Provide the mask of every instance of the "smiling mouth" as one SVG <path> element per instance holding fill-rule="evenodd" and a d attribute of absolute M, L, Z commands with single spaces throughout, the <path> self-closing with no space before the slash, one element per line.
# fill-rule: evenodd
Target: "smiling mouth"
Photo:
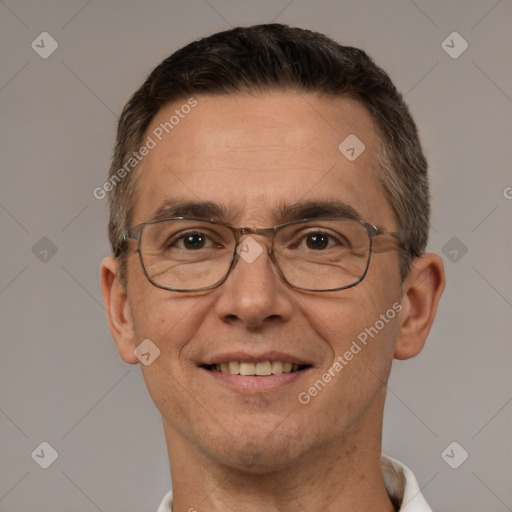
<path fill-rule="evenodd" d="M 264 361 L 255 363 L 251 362 L 237 361 L 232 361 L 214 364 L 204 365 L 202 367 L 208 370 L 231 375 L 252 376 L 262 377 L 287 373 L 294 373 L 311 367 L 311 365 L 301 365 L 289 362 L 277 361 Z"/>

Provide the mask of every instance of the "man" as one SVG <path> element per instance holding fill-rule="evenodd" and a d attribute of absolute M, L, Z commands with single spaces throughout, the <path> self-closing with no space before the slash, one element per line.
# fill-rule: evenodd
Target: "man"
<path fill-rule="evenodd" d="M 129 101 L 121 116 L 108 187 L 111 209 L 109 232 L 114 254 L 101 263 L 101 284 L 111 330 L 123 361 L 141 366 L 150 395 L 162 415 L 174 490 L 163 501 L 158 511 L 283 511 L 417 512 L 430 510 L 410 469 L 381 453 L 382 421 L 387 382 L 393 359 L 409 359 L 421 351 L 434 319 L 444 284 L 443 264 L 436 254 L 425 253 L 429 226 L 429 200 L 427 166 L 412 118 L 388 76 L 361 50 L 341 46 L 321 34 L 275 24 L 233 29 L 188 45 L 161 63 Z"/>

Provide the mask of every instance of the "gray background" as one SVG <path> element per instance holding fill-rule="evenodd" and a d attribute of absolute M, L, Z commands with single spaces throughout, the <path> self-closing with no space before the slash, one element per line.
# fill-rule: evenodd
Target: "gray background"
<path fill-rule="evenodd" d="M 384 450 L 412 466 L 430 506 L 439 511 L 498 512 L 511 510 L 512 445 L 511 441 L 512 385 L 510 377 L 512 288 L 510 219 L 512 211 L 511 135 L 512 87 L 512 4 L 510 0 L 454 1 L 401 0 L 383 1 L 235 1 L 223 0 L 159 1 L 43 1 L 0 0 L 1 51 L 0 104 L 0 146 L 1 156 L 0 221 L 1 233 L 0 320 L 2 339 L 0 366 L 0 511 L 153 511 L 170 485 L 166 450 L 160 418 L 145 389 L 139 368 L 122 363 L 108 331 L 98 280 L 99 261 L 109 252 L 106 233 L 107 204 L 94 198 L 91 191 L 105 181 L 118 117 L 125 101 L 158 62 L 189 41 L 232 26 L 275 21 L 321 31 L 344 43 L 362 47 L 383 66 L 403 93 L 419 126 L 432 173 L 433 217 L 430 250 L 440 253 L 445 261 L 448 282 L 436 323 L 423 354 L 410 361 L 395 363 L 385 415 Z M 470 44 L 464 53 L 454 60 L 440 44 L 455 30 Z M 46 471 L 30 455 L 45 440 L 60 454 Z M 45 60 L 30 45 L 45 30 L 60 46 Z M 461 445 L 448 453 L 451 464 L 460 462 L 464 448 L 470 456 L 455 470 L 440 455 L 453 440 Z"/>

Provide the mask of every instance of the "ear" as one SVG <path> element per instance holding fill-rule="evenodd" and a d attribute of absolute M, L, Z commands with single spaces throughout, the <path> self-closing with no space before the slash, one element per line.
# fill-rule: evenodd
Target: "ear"
<path fill-rule="evenodd" d="M 403 285 L 403 291 L 400 329 L 395 347 L 394 357 L 401 360 L 413 357 L 422 350 L 434 320 L 436 314 L 439 301 L 445 286 L 445 279 L 444 266 L 440 257 L 433 253 L 428 253 L 416 258 L 410 272 Z"/>
<path fill-rule="evenodd" d="M 135 364 L 139 362 L 133 352 L 136 346 L 131 312 L 127 297 L 126 291 L 120 281 L 118 274 L 118 262 L 116 258 L 112 257 L 107 257 L 102 261 L 100 271 L 100 277 L 102 293 L 110 329 L 113 338 L 117 346 L 118 351 L 122 359 L 128 363 Z"/>

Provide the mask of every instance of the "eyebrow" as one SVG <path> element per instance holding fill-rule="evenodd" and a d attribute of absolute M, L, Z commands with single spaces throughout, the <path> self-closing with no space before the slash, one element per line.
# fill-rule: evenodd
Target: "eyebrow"
<path fill-rule="evenodd" d="M 309 200 L 290 204 L 282 200 L 276 207 L 271 209 L 272 216 L 279 223 L 283 223 L 296 220 L 305 219 L 330 218 L 340 218 L 358 220 L 362 218 L 355 208 L 341 201 L 335 200 Z M 150 220 L 161 220 L 176 217 L 190 217 L 208 220 L 216 220 L 228 223 L 241 214 L 242 207 L 230 207 L 209 201 L 198 201 L 174 199 L 167 199 L 155 210 Z"/>
<path fill-rule="evenodd" d="M 198 201 L 174 199 L 166 199 L 155 211 L 149 220 L 161 220 L 174 217 L 193 217 L 203 219 L 213 219 L 226 221 L 229 215 L 227 210 L 223 205 L 207 201 Z"/>

